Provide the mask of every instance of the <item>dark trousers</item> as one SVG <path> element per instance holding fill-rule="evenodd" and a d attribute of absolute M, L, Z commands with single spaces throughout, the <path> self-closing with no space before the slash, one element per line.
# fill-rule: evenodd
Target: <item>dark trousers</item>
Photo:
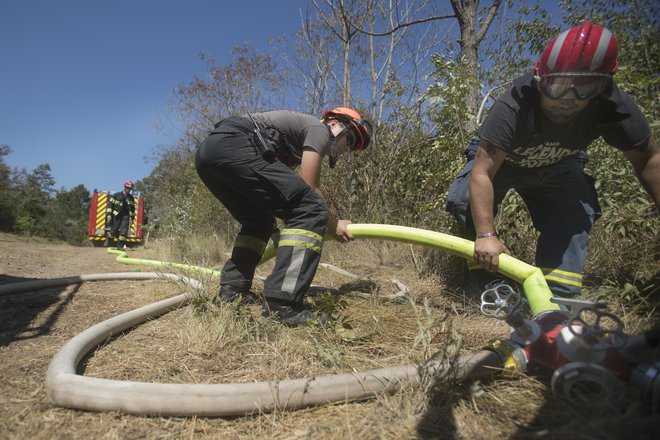
<path fill-rule="evenodd" d="M 112 221 L 112 227 L 110 231 L 111 237 L 117 239 L 117 248 L 122 248 L 126 246 L 127 235 L 129 230 L 131 217 L 128 215 L 114 217 Z"/>
<path fill-rule="evenodd" d="M 273 272 L 267 278 L 264 289 L 264 298 L 287 303 L 301 303 L 314 277 L 320 258 L 323 238 L 328 218 L 327 209 L 322 199 L 295 172 L 279 161 L 262 157 L 253 138 L 251 121 L 241 118 L 232 117 L 222 121 L 197 151 L 195 161 L 197 171 L 201 179 L 207 187 L 241 225 L 241 229 L 235 241 L 232 255 L 223 268 L 220 284 L 239 290 L 250 289 L 256 266 L 260 260 L 266 243 L 274 231 L 275 217 L 282 219 L 286 225 L 281 233 Z"/>
<path fill-rule="evenodd" d="M 523 168 L 503 163 L 493 180 L 494 192 L 494 215 L 496 215 L 500 204 L 509 190 L 514 189 L 520 196 L 528 208 L 534 227 L 540 232 L 536 249 L 535 265 L 541 268 L 552 292 L 560 296 L 573 296 L 580 293 L 582 285 L 582 273 L 588 250 L 588 236 L 592 226 L 601 213 L 592 178 L 584 174 L 583 163 L 577 156 L 571 156 L 553 165 L 536 168 Z M 474 240 L 476 234 L 471 215 L 469 203 L 468 184 L 479 139 L 475 138 L 466 151 L 468 161 L 450 187 L 446 208 L 457 220 L 466 238 Z"/>

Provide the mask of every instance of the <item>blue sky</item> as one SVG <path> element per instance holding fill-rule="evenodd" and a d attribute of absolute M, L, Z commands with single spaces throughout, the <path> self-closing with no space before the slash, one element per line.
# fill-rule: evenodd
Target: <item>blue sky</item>
<path fill-rule="evenodd" d="M 157 120 L 167 120 L 167 101 L 174 87 L 204 73 L 204 64 L 196 55 L 203 51 L 221 64 L 229 61 L 232 48 L 246 43 L 259 50 L 265 50 L 270 37 L 293 34 L 299 26 L 301 13 L 311 0 L 282 0 L 275 2 L 252 0 L 232 1 L 214 0 L 0 0 L 0 144 L 9 145 L 13 150 L 4 160 L 10 166 L 31 170 L 41 163 L 49 163 L 57 190 L 83 184 L 90 190 L 97 189 L 118 190 L 125 180 L 138 180 L 149 175 L 155 164 L 144 160 L 159 146 L 172 144 L 176 139 L 176 126 L 161 132 L 154 126 Z"/>

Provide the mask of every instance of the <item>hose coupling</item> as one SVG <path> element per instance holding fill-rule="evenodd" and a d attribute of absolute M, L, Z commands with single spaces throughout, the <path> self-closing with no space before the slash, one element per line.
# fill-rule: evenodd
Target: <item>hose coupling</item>
<path fill-rule="evenodd" d="M 527 357 L 523 348 L 512 341 L 507 339 L 495 339 L 488 342 L 483 348 L 494 352 L 501 358 L 503 373 L 508 376 L 514 376 L 523 373 L 527 366 Z"/>

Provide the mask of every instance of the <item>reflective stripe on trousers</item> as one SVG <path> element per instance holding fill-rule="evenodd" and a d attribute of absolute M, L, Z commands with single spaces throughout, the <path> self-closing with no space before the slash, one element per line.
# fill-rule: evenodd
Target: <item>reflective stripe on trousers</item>
<path fill-rule="evenodd" d="M 304 295 L 311 284 L 320 260 L 323 240 L 321 235 L 309 230 L 294 228 L 285 228 L 281 232 L 276 261 L 274 270 L 265 282 L 264 297 L 282 301 L 296 303 L 302 303 Z"/>

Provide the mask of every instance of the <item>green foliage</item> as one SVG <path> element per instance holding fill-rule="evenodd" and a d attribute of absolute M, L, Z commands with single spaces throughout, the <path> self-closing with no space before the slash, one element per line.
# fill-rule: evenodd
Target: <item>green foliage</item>
<path fill-rule="evenodd" d="M 641 242 L 645 239 L 651 238 L 660 232 L 660 223 L 658 219 L 656 207 L 638 181 L 630 165 L 620 152 L 614 149 L 600 140 L 589 149 L 590 159 L 588 166 L 588 172 L 596 179 L 595 186 L 601 196 L 600 201 L 602 212 L 601 222 L 604 223 L 604 229 L 610 237 L 630 238 Z"/>
<path fill-rule="evenodd" d="M 484 83 L 492 87 L 503 85 L 532 70 L 534 63 L 540 56 L 544 48 L 560 31 L 559 26 L 551 24 L 551 18 L 542 0 L 523 2 L 509 0 L 507 9 L 512 15 L 501 14 L 497 24 L 492 28 L 491 37 L 485 44 L 483 69 L 480 74 Z"/>
<path fill-rule="evenodd" d="M 471 107 L 468 98 L 475 89 L 479 89 L 481 85 L 474 71 L 456 60 L 456 56 L 451 53 L 446 54 L 436 54 L 431 57 L 435 70 L 431 76 L 434 81 L 426 92 L 429 103 L 429 118 L 438 125 L 438 135 L 441 139 L 451 137 L 460 139 L 461 145 L 467 145 L 473 134 L 466 126 L 466 121 L 475 121 L 477 109 Z"/>
<path fill-rule="evenodd" d="M 343 328 L 349 329 L 351 328 L 350 323 L 342 318 L 342 313 L 348 306 L 348 302 L 340 296 L 327 291 L 319 293 L 313 297 L 308 297 L 308 301 L 312 304 L 312 309 L 327 318 L 327 325 L 334 326 L 338 324 Z"/>
<path fill-rule="evenodd" d="M 237 231 L 237 226 L 228 212 L 203 184 L 198 176 L 193 163 L 194 157 L 193 151 L 179 147 L 160 150 L 160 162 L 143 182 L 146 191 L 149 195 L 149 210 L 152 221 L 158 224 L 158 236 L 172 242 L 174 248 L 177 248 L 180 255 L 185 255 L 188 248 L 186 242 L 190 234 L 196 233 L 207 234 L 221 234 L 226 242 L 230 242 Z"/>
<path fill-rule="evenodd" d="M 79 185 L 68 191 L 61 190 L 57 192 L 54 198 L 49 201 L 46 215 L 44 221 L 49 232 L 48 237 L 55 238 L 66 241 L 72 244 L 80 244 L 84 242 L 87 236 L 88 217 L 91 198 L 89 191 L 82 185 Z"/>
<path fill-rule="evenodd" d="M 234 48 L 231 63 L 220 65 L 203 55 L 199 57 L 206 62 L 206 78 L 193 78 L 189 83 L 178 86 L 174 92 L 175 98 L 172 102 L 172 106 L 186 123 L 186 130 L 179 144 L 158 149 L 155 153 L 156 167 L 144 181 L 145 190 L 149 195 L 149 215 L 158 222 L 158 235 L 174 242 L 180 253 L 185 255 L 187 247 L 186 242 L 188 236 L 195 233 L 208 234 L 219 233 L 231 242 L 238 228 L 227 211 L 212 195 L 200 180 L 194 167 L 194 152 L 215 122 L 230 115 L 258 111 L 268 107 L 271 92 L 281 87 L 281 80 L 275 73 L 275 63 L 269 55 L 259 55 L 246 45 Z"/>
<path fill-rule="evenodd" d="M 16 212 L 18 204 L 10 191 L 6 190 L 0 190 L 0 231 L 7 232 L 13 231 L 16 221 Z"/>
<path fill-rule="evenodd" d="M 437 225 L 438 214 L 436 208 L 442 203 L 442 196 L 454 170 L 456 162 L 452 157 L 457 155 L 455 147 L 440 152 L 441 147 L 434 143 L 433 139 L 419 128 L 400 127 L 383 124 L 378 128 L 378 139 L 375 146 L 357 154 L 350 162 L 340 162 L 334 170 L 324 170 L 323 185 L 332 205 L 342 218 L 348 218 L 358 222 L 391 223 L 415 226 L 422 224 Z"/>
<path fill-rule="evenodd" d="M 54 180 L 50 173 L 50 166 L 47 164 L 41 164 L 34 169 L 32 173 L 29 174 L 24 171 L 18 176 L 19 186 L 19 202 L 16 226 L 19 233 L 25 234 L 29 236 L 34 235 L 41 235 L 46 236 L 50 231 L 47 224 L 42 221 L 47 211 L 47 205 L 49 201 L 53 190 Z"/>
<path fill-rule="evenodd" d="M 11 148 L 7 145 L 0 145 L 0 231 L 7 232 L 11 232 L 16 222 L 16 216 L 18 204 L 18 198 L 16 193 L 13 189 L 11 183 L 12 170 L 8 167 L 3 158 L 11 152 Z"/>
<path fill-rule="evenodd" d="M 597 286 L 587 290 L 585 297 L 593 301 L 610 301 L 613 299 L 618 299 L 628 304 L 646 304 L 648 308 L 660 306 L 660 273 L 656 273 L 654 276 L 647 278 L 634 278 L 618 283 L 611 280 L 605 279 Z"/>
<path fill-rule="evenodd" d="M 61 239 L 73 244 L 80 244 L 84 239 L 86 233 L 90 195 L 84 186 L 80 185 L 69 191 L 62 190 L 55 192 L 53 188 L 55 182 L 50 173 L 50 167 L 47 163 L 39 165 L 30 174 L 25 170 L 12 169 L 5 164 L 4 158 L 12 149 L 6 145 L 0 145 L 0 231 L 11 232 L 31 236 L 36 235 L 47 238 Z"/>

